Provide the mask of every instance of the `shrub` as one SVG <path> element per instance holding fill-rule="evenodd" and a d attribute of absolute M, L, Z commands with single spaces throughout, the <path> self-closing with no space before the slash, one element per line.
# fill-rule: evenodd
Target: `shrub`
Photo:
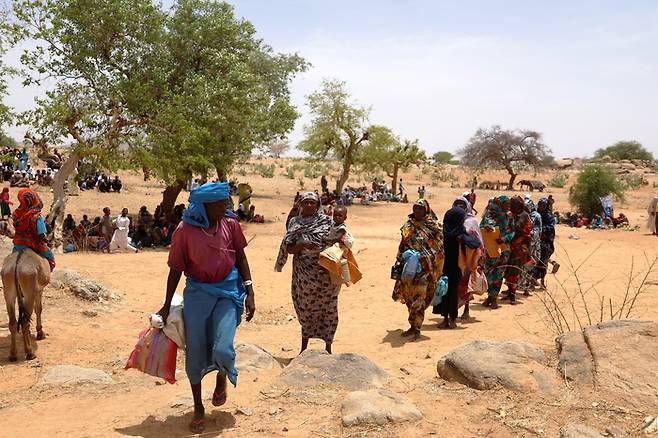
<path fill-rule="evenodd" d="M 290 179 L 294 179 L 295 177 L 295 171 L 294 166 L 290 166 L 286 168 L 286 171 L 285 176 Z"/>
<path fill-rule="evenodd" d="M 635 190 L 641 188 L 644 184 L 644 178 L 642 175 L 632 174 L 626 174 L 621 177 L 621 181 L 625 189 L 630 190 Z"/>
<path fill-rule="evenodd" d="M 255 172 L 264 178 L 273 178 L 274 176 L 274 172 L 276 167 L 274 164 L 268 165 L 266 165 L 259 163 L 254 166 L 254 168 Z"/>
<path fill-rule="evenodd" d="M 303 191 L 305 187 L 305 183 L 304 178 L 300 177 L 298 179 L 298 184 L 300 191 Z"/>
<path fill-rule="evenodd" d="M 548 184 L 550 187 L 559 188 L 563 188 L 566 184 L 568 179 L 568 175 L 566 173 L 562 172 L 558 172 L 552 176 L 550 180 L 549 178 Z"/>
<path fill-rule="evenodd" d="M 241 176 L 246 176 L 247 174 L 247 173 L 246 169 L 241 167 L 241 168 L 238 169 L 238 174 Z"/>
<path fill-rule="evenodd" d="M 597 164 L 589 164 L 582 169 L 575 184 L 571 187 L 569 195 L 569 202 L 576 207 L 579 212 L 589 217 L 602 213 L 602 207 L 600 198 L 612 194 L 618 198 L 623 199 L 624 188 L 611 169 L 603 165 Z"/>

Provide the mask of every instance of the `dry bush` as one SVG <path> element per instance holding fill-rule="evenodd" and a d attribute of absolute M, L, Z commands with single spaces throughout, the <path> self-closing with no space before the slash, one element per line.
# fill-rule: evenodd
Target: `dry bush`
<path fill-rule="evenodd" d="M 579 263 L 575 265 L 566 250 L 562 248 L 569 273 L 565 279 L 561 280 L 554 275 L 557 286 L 552 290 L 546 289 L 545 295 L 540 294 L 536 295 L 542 303 L 545 313 L 542 318 L 545 324 L 557 335 L 574 330 L 581 330 L 586 326 L 610 320 L 625 319 L 632 317 L 640 296 L 645 293 L 650 285 L 647 280 L 655 272 L 658 261 L 658 256 L 651 259 L 644 253 L 645 267 L 638 268 L 635 258 L 631 257 L 631 266 L 626 279 L 623 298 L 620 303 L 618 298 L 613 301 L 613 297 L 607 297 L 600 294 L 596 287 L 605 281 L 605 276 L 588 285 L 579 274 L 580 270 L 591 257 L 601 248 L 597 247 Z M 590 299 L 592 294 L 596 295 L 596 304 L 592 303 Z M 572 278 L 575 285 L 567 284 Z"/>

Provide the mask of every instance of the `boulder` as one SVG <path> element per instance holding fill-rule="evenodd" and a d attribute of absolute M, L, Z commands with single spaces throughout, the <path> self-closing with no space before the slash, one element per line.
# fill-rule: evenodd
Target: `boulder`
<path fill-rule="evenodd" d="M 658 323 L 650 321 L 624 320 L 614 320 L 586 327 L 581 333 L 563 335 L 556 340 L 560 357 L 560 369 L 566 377 L 578 383 L 594 386 L 597 391 L 622 399 L 628 404 L 640 409 L 648 408 L 652 410 L 658 409 L 658 335 Z"/>
<path fill-rule="evenodd" d="M 344 400 L 341 407 L 341 412 L 343 425 L 348 427 L 357 425 L 372 424 L 383 425 L 389 422 L 417 421 L 422 418 L 422 414 L 412 402 L 389 390 L 380 388 L 366 391 L 357 391 L 349 393 Z"/>
<path fill-rule="evenodd" d="M 52 272 L 49 286 L 53 288 L 60 288 L 69 289 L 73 295 L 82 299 L 90 301 L 106 301 L 112 299 L 118 299 L 119 296 L 95 281 L 84 277 L 75 271 L 58 268 Z"/>
<path fill-rule="evenodd" d="M 113 383 L 111 376 L 103 371 L 97 369 L 85 368 L 73 365 L 57 365 L 48 370 L 41 383 L 45 385 L 58 385 L 62 386 L 71 385 L 78 385 L 88 383 L 100 383 L 104 384 L 109 383 Z"/>
<path fill-rule="evenodd" d="M 280 383 L 290 386 L 309 387 L 324 385 L 331 385 L 343 387 L 352 390 L 363 390 L 375 387 L 380 387 L 388 382 L 389 378 L 387 373 L 364 356 L 348 353 L 330 355 L 324 351 L 308 350 L 291 362 L 283 371 L 279 379 Z"/>
<path fill-rule="evenodd" d="M 280 369 L 282 366 L 269 352 L 256 345 L 242 342 L 238 342 L 235 347 L 236 353 L 236 366 L 239 372 L 243 372 L 256 373 L 265 370 L 276 368 Z"/>
<path fill-rule="evenodd" d="M 601 438 L 602 436 L 599 432 L 585 425 L 581 424 L 572 424 L 561 428 L 560 433 L 560 438 Z"/>
<path fill-rule="evenodd" d="M 481 340 L 477 340 L 459 347 L 442 357 L 437 364 L 438 374 L 445 380 L 459 382 L 473 388 L 481 390 L 492 389 L 498 386 L 521 392 L 536 392 L 548 395 L 553 394 L 558 387 L 559 383 L 555 374 L 548 366 L 548 359 L 542 350 L 537 347 L 525 342 L 500 342 Z"/>

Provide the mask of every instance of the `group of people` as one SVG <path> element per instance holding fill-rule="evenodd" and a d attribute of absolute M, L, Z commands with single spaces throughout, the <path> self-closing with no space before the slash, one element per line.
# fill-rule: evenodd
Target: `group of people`
<path fill-rule="evenodd" d="M 456 328 L 459 308 L 464 306 L 463 319 L 469 319 L 469 303 L 473 298 L 478 278 L 486 281 L 486 298 L 482 304 L 496 310 L 499 306 L 499 296 L 504 279 L 507 287 L 504 298 L 515 305 L 517 292 L 520 288 L 526 295 L 537 286 L 545 288 L 545 278 L 550 258 L 554 251 L 555 227 L 556 221 L 552 211 L 552 202 L 547 198 L 541 198 L 536 205 L 528 195 L 510 197 L 502 195 L 490 199 L 480 220 L 475 216 L 471 202 L 474 197 L 473 190 L 457 197 L 440 222 L 427 200 L 419 199 L 413 206 L 412 212 L 401 229 L 401 238 L 394 267 L 391 274 L 395 282 L 392 299 L 407 305 L 409 328 L 402 336 L 419 337 L 427 308 L 433 305 L 433 313 L 444 316 L 441 327 Z"/>
<path fill-rule="evenodd" d="M 122 182 L 118 175 L 113 179 L 100 172 L 96 172 L 93 174 L 80 179 L 78 183 L 80 190 L 93 190 L 96 188 L 101 192 L 105 193 L 114 192 L 120 193 L 123 186 Z"/>

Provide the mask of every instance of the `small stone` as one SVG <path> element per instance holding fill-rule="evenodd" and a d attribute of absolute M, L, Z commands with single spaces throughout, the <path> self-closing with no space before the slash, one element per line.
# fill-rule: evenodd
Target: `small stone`
<path fill-rule="evenodd" d="M 288 428 L 287 427 L 283 427 L 282 431 L 284 432 L 288 432 Z"/>
<path fill-rule="evenodd" d="M 645 424 L 646 424 L 644 428 L 643 427 L 643 432 L 646 434 L 652 434 L 656 432 L 658 432 L 658 417 L 656 417 L 647 423 L 646 421 Z"/>
<path fill-rule="evenodd" d="M 624 430 L 619 427 L 615 425 L 611 425 L 606 428 L 606 433 L 610 436 L 614 438 L 623 438 L 628 436 L 628 434 Z"/>
<path fill-rule="evenodd" d="M 594 402 L 590 405 L 593 407 L 598 407 L 599 405 L 599 403 L 595 402 Z"/>
<path fill-rule="evenodd" d="M 292 321 L 294 320 L 294 316 L 290 315 L 287 315 L 286 318 L 288 321 Z"/>
<path fill-rule="evenodd" d="M 274 408 L 270 408 L 269 413 L 268 411 L 269 415 L 275 415 L 277 414 L 282 410 L 278 407 L 272 407 Z"/>
<path fill-rule="evenodd" d="M 241 414 L 246 416 L 250 416 L 253 414 L 253 410 L 250 408 L 246 407 L 242 407 L 238 406 L 235 411 L 236 414 Z"/>
<path fill-rule="evenodd" d="M 293 351 L 293 349 L 289 347 L 285 346 L 281 347 L 281 349 L 283 352 L 288 352 Z"/>
<path fill-rule="evenodd" d="M 96 310 L 90 309 L 85 309 L 87 310 L 83 310 L 82 313 L 85 316 L 90 317 L 94 317 L 98 316 L 98 312 Z"/>
<path fill-rule="evenodd" d="M 343 401 L 341 409 L 342 423 L 346 427 L 369 424 L 383 425 L 390 422 L 416 421 L 422 419 L 422 414 L 412 402 L 387 389 L 380 388 L 366 391 L 357 391 L 349 393 Z"/>
<path fill-rule="evenodd" d="M 401 366 L 400 371 L 407 375 L 410 375 L 411 374 L 406 368 L 402 367 Z"/>

